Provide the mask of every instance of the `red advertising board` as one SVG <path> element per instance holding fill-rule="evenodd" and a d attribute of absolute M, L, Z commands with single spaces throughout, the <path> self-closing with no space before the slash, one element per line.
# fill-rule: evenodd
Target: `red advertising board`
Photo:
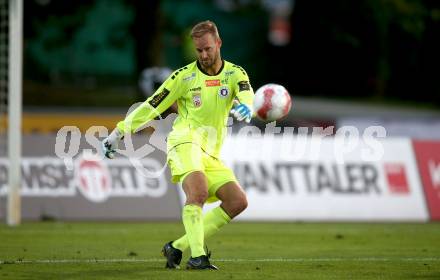
<path fill-rule="evenodd" d="M 409 186 L 407 181 L 405 169 L 405 165 L 403 164 L 389 163 L 385 163 L 384 168 L 385 168 L 385 172 L 388 183 L 389 189 L 391 193 L 396 193 L 405 194 L 409 193 Z"/>
<path fill-rule="evenodd" d="M 434 220 L 440 220 L 440 141 L 413 141 L 414 148 L 416 156 L 420 174 L 423 186 L 425 191 L 426 197 L 431 219 Z"/>

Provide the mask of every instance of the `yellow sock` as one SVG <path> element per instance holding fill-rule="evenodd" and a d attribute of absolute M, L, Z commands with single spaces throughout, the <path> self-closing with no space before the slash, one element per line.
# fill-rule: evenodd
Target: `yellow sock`
<path fill-rule="evenodd" d="M 203 218 L 204 238 L 205 239 L 211 236 L 220 230 L 221 226 L 222 227 L 231 221 L 231 219 L 225 211 L 219 206 L 206 213 Z M 183 235 L 182 237 L 174 241 L 172 244 L 173 247 L 178 249 L 184 251 L 190 246 L 189 241 L 187 235 Z"/>
<path fill-rule="evenodd" d="M 197 257 L 205 254 L 204 249 L 204 231 L 202 217 L 202 208 L 196 205 L 185 205 L 183 208 L 182 218 L 186 233 L 189 245 L 191 249 L 191 257 Z"/>

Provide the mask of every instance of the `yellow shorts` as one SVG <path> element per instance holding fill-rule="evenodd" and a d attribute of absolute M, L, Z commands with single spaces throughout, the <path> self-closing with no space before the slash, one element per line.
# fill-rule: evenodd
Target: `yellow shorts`
<path fill-rule="evenodd" d="M 167 161 L 171 171 L 172 179 L 172 183 L 182 182 L 188 174 L 194 171 L 203 171 L 207 179 L 209 196 L 207 201 L 208 203 L 217 201 L 216 192 L 220 187 L 229 182 L 238 182 L 232 170 L 225 166 L 223 162 L 205 153 L 197 144 L 189 143 L 185 143 L 176 146 L 169 151 Z"/>

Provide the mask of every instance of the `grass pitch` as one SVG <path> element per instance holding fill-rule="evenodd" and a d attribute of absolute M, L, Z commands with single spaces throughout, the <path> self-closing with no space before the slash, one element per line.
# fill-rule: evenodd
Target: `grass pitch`
<path fill-rule="evenodd" d="M 179 223 L 55 223 L 27 223 L 16 228 L 10 228 L 0 224 L 0 279 L 192 279 L 390 279 L 440 279 L 440 223 L 418 224 L 292 223 L 233 223 L 225 227 L 220 233 L 208 240 L 208 244 L 213 253 L 212 262 L 220 267 L 220 271 L 188 271 L 184 269 L 172 271 L 164 269 L 164 259 L 159 255 L 164 242 L 174 239 L 183 233 L 183 226 Z M 183 267 L 188 257 L 187 251 L 182 261 Z"/>

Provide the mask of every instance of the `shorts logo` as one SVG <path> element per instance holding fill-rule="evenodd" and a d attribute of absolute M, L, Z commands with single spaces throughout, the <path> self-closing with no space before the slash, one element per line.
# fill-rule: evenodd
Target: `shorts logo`
<path fill-rule="evenodd" d="M 206 87 L 220 86 L 220 80 L 218 79 L 214 80 L 205 80 L 205 83 Z"/>
<path fill-rule="evenodd" d="M 227 97 L 229 93 L 229 92 L 228 88 L 224 86 L 225 87 L 221 87 L 218 92 L 219 96 L 223 98 Z"/>
<path fill-rule="evenodd" d="M 193 100 L 194 107 L 198 108 L 199 107 L 202 105 L 202 102 L 200 93 L 194 93 L 192 98 Z"/>

